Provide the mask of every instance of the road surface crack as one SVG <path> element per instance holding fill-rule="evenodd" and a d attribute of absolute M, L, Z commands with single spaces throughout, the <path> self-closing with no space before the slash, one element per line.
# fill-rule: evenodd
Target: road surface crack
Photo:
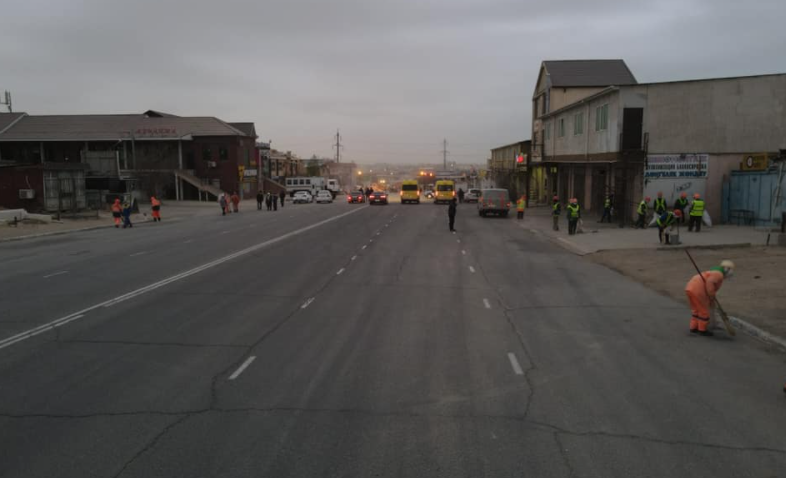
<path fill-rule="evenodd" d="M 560 433 L 555 430 L 553 437 L 555 441 L 559 451 L 560 456 L 562 457 L 563 461 L 569 472 L 568 476 L 572 477 L 575 476 L 575 470 L 573 466 L 567 453 L 567 450 L 563 444 L 560 438 Z"/>
<path fill-rule="evenodd" d="M 130 466 L 138 459 L 157 444 L 160 440 L 174 428 L 184 422 L 193 415 L 184 415 L 166 426 L 143 447 L 126 462 L 114 477 L 116 478 L 122 475 L 126 470 Z"/>

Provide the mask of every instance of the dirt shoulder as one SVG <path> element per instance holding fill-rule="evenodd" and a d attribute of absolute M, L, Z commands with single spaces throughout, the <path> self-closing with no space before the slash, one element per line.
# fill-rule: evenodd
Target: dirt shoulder
<path fill-rule="evenodd" d="M 691 254 L 703 271 L 718 264 L 724 259 L 735 261 L 736 269 L 733 279 L 725 282 L 717 297 L 728 314 L 745 320 L 779 337 L 786 337 L 786 247 L 736 247 L 732 248 L 702 249 L 692 250 Z M 696 272 L 683 250 L 613 250 L 599 252 L 585 256 L 589 260 L 606 266 L 686 305 L 686 328 L 689 316 L 684 291 L 685 284 Z"/>

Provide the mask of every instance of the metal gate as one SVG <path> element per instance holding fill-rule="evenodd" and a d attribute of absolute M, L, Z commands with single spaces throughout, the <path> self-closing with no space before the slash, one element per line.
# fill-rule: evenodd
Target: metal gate
<path fill-rule="evenodd" d="M 722 217 L 724 221 L 736 224 L 751 224 L 757 226 L 773 226 L 779 224 L 782 212 L 786 211 L 786 197 L 782 194 L 778 205 L 773 199 L 776 193 L 779 176 L 777 171 L 748 172 L 738 171 L 732 171 L 730 180 L 728 185 L 724 185 L 724 195 L 722 203 Z M 786 178 L 782 178 L 781 188 L 786 190 Z M 775 221 L 770 222 L 771 216 Z"/>
<path fill-rule="evenodd" d="M 44 171 L 44 187 L 45 191 L 44 206 L 45 210 L 50 211 L 75 211 L 85 209 L 87 204 L 86 200 L 84 172 L 80 170 L 78 171 Z"/>

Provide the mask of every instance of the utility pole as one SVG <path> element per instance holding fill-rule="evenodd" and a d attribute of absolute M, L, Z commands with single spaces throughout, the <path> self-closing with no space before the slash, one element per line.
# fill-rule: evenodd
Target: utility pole
<path fill-rule="evenodd" d="M 12 107 L 12 102 L 11 95 L 10 91 L 5 90 L 4 95 L 5 101 L 0 101 L 0 105 L 6 105 L 8 109 L 8 112 L 11 113 L 13 112 Z"/>
<path fill-rule="evenodd" d="M 336 140 L 334 147 L 336 150 L 336 162 L 339 163 L 340 161 L 340 151 L 343 147 L 341 144 L 341 138 L 339 130 L 337 128 L 337 132 L 335 136 Z"/>
<path fill-rule="evenodd" d="M 447 160 L 446 162 L 448 152 L 446 148 L 447 148 L 447 143 L 446 139 L 443 139 L 443 151 L 442 149 L 443 157 L 443 170 L 447 172 Z"/>

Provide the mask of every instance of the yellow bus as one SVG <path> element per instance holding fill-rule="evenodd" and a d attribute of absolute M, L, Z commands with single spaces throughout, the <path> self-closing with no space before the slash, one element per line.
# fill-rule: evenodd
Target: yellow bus
<path fill-rule="evenodd" d="M 415 180 L 406 180 L 402 182 L 400 196 L 400 200 L 402 204 L 413 202 L 419 204 L 420 200 L 420 192 L 418 182 Z"/>
<path fill-rule="evenodd" d="M 436 183 L 435 197 L 434 202 L 437 204 L 444 202 L 446 203 L 451 201 L 456 195 L 454 181 L 450 180 L 438 180 Z"/>

